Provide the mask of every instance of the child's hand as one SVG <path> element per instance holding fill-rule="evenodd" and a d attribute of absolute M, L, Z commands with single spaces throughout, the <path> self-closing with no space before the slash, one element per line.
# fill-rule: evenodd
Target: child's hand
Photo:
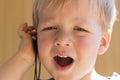
<path fill-rule="evenodd" d="M 20 47 L 19 48 L 18 53 L 20 53 L 20 54 L 28 63 L 33 64 L 34 63 L 34 59 L 35 57 L 34 58 L 35 54 L 34 56 L 35 53 L 33 49 L 33 45 L 32 42 L 33 38 L 35 38 L 37 34 L 36 35 L 36 31 L 34 27 L 33 26 L 29 26 L 27 25 L 29 24 L 25 23 L 21 25 L 18 30 L 18 33 L 21 39 Z"/>
<path fill-rule="evenodd" d="M 31 26 L 28 26 L 27 23 L 25 23 L 21 25 L 18 30 L 18 33 L 21 39 L 21 41 L 19 49 L 16 55 L 12 57 L 5 63 L 1 66 L 0 67 L 0 80 L 20 80 L 23 76 L 26 71 L 33 65 L 35 56 L 34 53 L 35 55 L 33 48 L 32 39 L 36 37 L 33 37 L 37 35 L 36 32 L 35 28 Z"/>

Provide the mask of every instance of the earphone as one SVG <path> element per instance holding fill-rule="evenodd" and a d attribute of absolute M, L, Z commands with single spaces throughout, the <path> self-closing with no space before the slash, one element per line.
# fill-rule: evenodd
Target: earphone
<path fill-rule="evenodd" d="M 35 63 L 34 76 L 34 80 L 40 80 L 41 67 L 41 64 L 40 61 L 38 65 L 38 60 L 36 59 L 40 58 L 38 56 L 38 50 L 37 41 L 37 37 L 34 37 L 33 40 L 33 46 L 35 54 Z"/>

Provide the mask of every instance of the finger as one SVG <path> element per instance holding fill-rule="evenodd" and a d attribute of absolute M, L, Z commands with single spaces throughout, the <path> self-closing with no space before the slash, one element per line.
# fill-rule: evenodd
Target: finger
<path fill-rule="evenodd" d="M 33 39 L 35 40 L 37 36 L 37 32 L 35 28 L 32 26 L 30 27 L 29 27 L 25 30 L 27 34 L 28 33 L 32 38 Z"/>
<path fill-rule="evenodd" d="M 18 34 L 20 37 L 24 37 L 23 36 L 25 33 L 25 29 L 26 29 L 28 25 L 29 24 L 25 23 L 21 25 L 20 26 L 18 29 Z"/>
<path fill-rule="evenodd" d="M 18 33 L 21 38 L 26 35 L 33 36 L 31 37 L 36 37 L 37 36 L 37 32 L 35 28 L 36 27 L 30 26 L 29 27 L 27 23 L 25 23 L 21 25 L 18 30 Z"/>
<path fill-rule="evenodd" d="M 35 28 L 32 26 L 28 26 L 30 27 L 26 27 L 24 31 L 26 32 L 31 31 L 33 31 Z"/>

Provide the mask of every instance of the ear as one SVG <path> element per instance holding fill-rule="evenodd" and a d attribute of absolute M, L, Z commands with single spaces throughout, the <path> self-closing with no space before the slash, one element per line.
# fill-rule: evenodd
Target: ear
<path fill-rule="evenodd" d="M 105 33 L 104 33 L 102 37 L 101 38 L 101 44 L 100 45 L 98 54 L 100 55 L 104 54 L 107 50 L 108 49 L 111 38 L 111 32 L 109 31 Z"/>

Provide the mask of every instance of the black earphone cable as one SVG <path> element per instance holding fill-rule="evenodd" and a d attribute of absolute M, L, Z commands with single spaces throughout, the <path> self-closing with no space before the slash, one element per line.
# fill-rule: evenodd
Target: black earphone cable
<path fill-rule="evenodd" d="M 37 39 L 37 38 L 33 40 L 33 46 L 35 53 L 35 62 L 34 75 L 34 80 L 40 80 L 41 67 L 41 64 L 39 60 L 38 59 L 39 59 L 38 54 Z M 39 61 L 39 64 L 38 62 Z M 38 68 L 38 66 L 39 66 L 39 67 Z"/>
<path fill-rule="evenodd" d="M 35 69 L 34 69 L 34 80 L 40 80 L 40 73 L 41 73 L 41 63 L 39 62 L 39 64 L 38 64 L 37 55 L 35 55 Z M 38 64 L 38 65 L 37 64 Z"/>

